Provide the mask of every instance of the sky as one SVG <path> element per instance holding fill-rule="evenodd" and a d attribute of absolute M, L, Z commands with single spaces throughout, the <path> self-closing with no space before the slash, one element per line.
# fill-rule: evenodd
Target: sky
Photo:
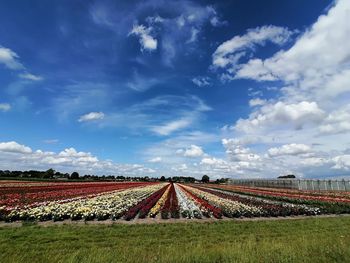
<path fill-rule="evenodd" d="M 192 176 L 200 179 L 204 173 L 212 178 L 271 178 L 292 173 L 301 178 L 350 178 L 350 168 L 350 1 L 309 0 L 281 1 L 277 0 L 193 1 L 188 0 L 170 1 L 154 0 L 144 1 L 88 0 L 34 1 L 4 0 L 0 5 L 0 170 L 53 169 L 64 172 L 77 171 L 82 174 L 141 176 Z"/>

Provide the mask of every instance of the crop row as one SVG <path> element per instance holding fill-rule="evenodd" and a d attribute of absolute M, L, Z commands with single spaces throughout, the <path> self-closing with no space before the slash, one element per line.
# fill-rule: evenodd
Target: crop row
<path fill-rule="evenodd" d="M 14 209 L 6 217 L 7 220 L 56 220 L 72 219 L 74 220 L 83 219 L 88 220 L 97 219 L 101 220 L 108 219 L 117 219 L 123 216 L 131 208 L 163 187 L 162 183 L 148 186 L 128 189 L 120 191 L 116 191 L 90 198 L 83 199 L 62 203 L 55 201 L 50 202 L 36 207 L 23 209 Z"/>
<path fill-rule="evenodd" d="M 324 192 L 305 191 L 301 191 L 284 189 L 260 188 L 248 187 L 232 185 L 221 185 L 220 188 L 235 191 L 235 192 L 248 193 L 260 195 L 273 196 L 278 197 L 283 196 L 281 197 L 295 198 L 307 200 L 321 201 L 324 202 L 341 202 L 350 203 L 350 195 L 348 192 L 338 193 L 324 191 Z M 206 186 L 210 187 L 209 185 Z"/>
<path fill-rule="evenodd" d="M 136 182 L 131 183 L 61 183 L 48 185 L 45 183 L 42 185 L 29 186 L 9 187 L 0 184 L 0 207 L 4 206 L 9 210 L 15 207 L 35 206 L 41 202 L 54 201 L 78 197 L 92 196 L 97 194 L 109 192 L 147 185 L 151 183 Z"/>
<path fill-rule="evenodd" d="M 257 189 L 239 188 L 223 185 L 174 184 L 170 183 L 116 184 L 112 185 L 106 183 L 104 190 L 100 189 L 104 184 L 96 184 L 95 192 L 91 193 L 92 187 L 83 188 L 80 184 L 75 190 L 78 194 L 67 195 L 64 199 L 63 194 L 75 191 L 72 189 L 61 189 L 62 193 L 57 195 L 55 200 L 51 200 L 47 192 L 54 192 L 59 190 L 46 191 L 42 192 L 42 197 L 48 196 L 48 201 L 34 202 L 27 205 L 12 206 L 7 203 L 0 207 L 0 220 L 12 221 L 17 220 L 37 220 L 41 221 L 48 220 L 102 220 L 109 219 L 114 220 L 122 218 L 126 220 L 137 218 L 141 219 L 146 217 L 162 219 L 179 218 L 189 219 L 194 218 L 215 218 L 219 219 L 223 217 L 235 218 L 240 217 L 270 217 L 304 215 L 316 215 L 326 213 L 350 213 L 350 206 L 349 202 L 330 202 L 327 198 L 325 201 L 299 198 L 293 198 L 288 195 L 270 195 L 269 192 L 277 193 L 277 191 L 265 191 L 257 192 Z M 118 189 L 111 190 L 112 186 Z"/>
<path fill-rule="evenodd" d="M 245 196 L 246 197 L 250 196 L 254 199 L 258 199 L 256 198 L 278 202 L 285 204 L 303 205 L 309 207 L 319 208 L 319 213 L 326 214 L 335 214 L 350 213 L 350 205 L 349 200 L 342 198 L 334 198 L 325 196 L 323 197 L 310 197 L 312 196 L 302 194 L 294 195 L 286 193 L 282 190 L 281 191 L 273 190 L 269 191 L 265 191 L 254 188 L 251 189 L 247 187 L 242 188 L 240 187 L 225 185 L 221 185 L 219 186 L 215 186 L 214 188 Z"/>

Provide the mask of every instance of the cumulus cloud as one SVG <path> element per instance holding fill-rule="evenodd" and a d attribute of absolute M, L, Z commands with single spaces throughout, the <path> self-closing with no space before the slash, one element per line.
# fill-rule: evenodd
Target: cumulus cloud
<path fill-rule="evenodd" d="M 67 148 L 58 153 L 39 150 L 34 151 L 29 147 L 12 141 L 10 142 L 0 142 L 0 169 L 20 170 L 37 169 L 45 170 L 49 168 L 53 168 L 60 171 L 67 172 L 77 171 L 83 173 L 96 174 L 100 175 L 109 173 L 114 175 L 135 176 L 142 176 L 154 174 L 155 170 L 139 164 L 121 164 L 108 160 L 100 160 L 90 152 L 86 152 L 78 151 L 74 148 Z"/>
<path fill-rule="evenodd" d="M 240 154 L 250 152 L 242 144 L 251 145 L 263 161 L 245 161 L 252 164 L 266 172 L 271 170 L 275 174 L 291 171 L 297 174 L 307 176 L 314 176 L 347 175 L 349 170 L 348 165 L 348 154 L 345 149 L 350 131 L 350 112 L 349 108 L 350 84 L 349 78 L 350 74 L 350 49 L 347 45 L 340 49 L 333 49 L 339 43 L 345 43 L 349 41 L 350 26 L 348 22 L 348 14 L 350 10 L 350 2 L 339 0 L 334 3 L 317 21 L 298 36 L 289 49 L 282 49 L 270 57 L 265 59 L 254 57 L 254 53 L 249 57 L 239 47 L 221 60 L 217 57 L 216 69 L 222 69 L 228 80 L 242 78 L 256 80 L 261 87 L 254 96 L 260 98 L 251 100 L 249 104 L 253 109 L 247 118 L 241 118 L 232 126 L 225 126 L 224 133 L 232 132 L 236 138 L 230 140 L 229 155 Z M 273 98 L 262 101 L 264 84 L 272 80 L 277 80 L 273 86 L 279 86 Z M 244 64 L 242 61 L 244 57 L 248 59 Z M 272 144 L 281 146 L 271 148 Z M 226 54 L 222 48 L 221 54 Z"/>
<path fill-rule="evenodd" d="M 293 128 L 297 129 L 301 129 L 304 125 L 316 123 L 320 123 L 324 117 L 325 114 L 323 110 L 319 108 L 317 103 L 313 102 L 303 101 L 298 103 L 290 104 L 280 101 L 274 104 L 268 104 L 264 106 L 258 111 L 252 113 L 248 119 L 239 119 L 236 124 L 235 127 L 236 130 L 243 131 L 248 133 L 253 131 L 257 128 L 262 128 L 270 126 L 283 125 L 292 125 Z"/>
<path fill-rule="evenodd" d="M 237 72 L 237 77 L 244 77 L 259 80 L 270 78 L 272 76 L 276 79 L 280 79 L 286 81 L 294 81 L 304 79 L 304 88 L 308 85 L 312 88 L 319 84 L 324 84 L 324 76 L 342 73 L 349 61 L 350 49 L 348 46 L 336 49 L 333 48 L 341 43 L 347 43 L 349 40 L 350 26 L 348 22 L 348 15 L 350 8 L 350 4 L 348 0 L 336 1 L 335 6 L 330 9 L 326 15 L 321 15 L 318 19 L 296 42 L 289 50 L 276 53 L 273 57 L 263 60 L 257 59 L 253 59 L 249 62 Z"/>
<path fill-rule="evenodd" d="M 334 163 L 333 169 L 349 171 L 350 169 L 350 155 L 342 155 L 338 156 L 335 156 L 332 160 Z"/>
<path fill-rule="evenodd" d="M 321 126 L 320 124 L 319 130 L 321 135 L 337 134 L 350 132 L 350 105 L 348 105 L 343 108 L 330 113 L 323 122 Z"/>
<path fill-rule="evenodd" d="M 11 142 L 0 142 L 0 150 L 1 152 L 16 153 L 25 154 L 32 153 L 32 149 L 24 145 L 22 145 L 14 141 L 9 141 Z"/>
<path fill-rule="evenodd" d="M 298 144 L 294 143 L 292 144 L 284 145 L 280 147 L 278 147 L 270 148 L 268 151 L 268 155 L 271 157 L 281 156 L 288 155 L 298 155 L 308 153 L 312 152 L 311 151 L 311 147 L 307 145 L 303 144 Z"/>
<path fill-rule="evenodd" d="M 0 103 L 0 111 L 1 111 L 5 112 L 10 110 L 11 109 L 11 105 L 8 103 Z"/>
<path fill-rule="evenodd" d="M 134 25 L 129 35 L 134 35 L 138 37 L 139 37 L 139 41 L 141 45 L 141 50 L 145 50 L 152 51 L 157 49 L 157 39 L 156 39 L 151 35 L 152 31 L 152 27 L 146 27 L 143 25 L 136 25 L 138 24 Z"/>
<path fill-rule="evenodd" d="M 90 112 L 90 113 L 83 115 L 77 120 L 80 122 L 86 122 L 100 120 L 104 119 L 105 115 L 103 112 Z"/>
<path fill-rule="evenodd" d="M 191 145 L 189 149 L 188 147 L 184 152 L 184 156 L 187 157 L 199 157 L 204 155 L 204 152 L 200 146 L 195 145 Z"/>
<path fill-rule="evenodd" d="M 236 162 L 257 162 L 261 161 L 261 157 L 260 156 L 256 154 L 251 152 L 251 150 L 247 147 L 243 147 L 242 145 L 238 144 L 238 141 L 229 139 L 223 139 L 222 142 L 223 145 L 226 150 L 226 152 L 228 155 L 230 160 Z"/>
<path fill-rule="evenodd" d="M 306 158 L 302 159 L 300 163 L 303 165 L 305 165 L 307 167 L 312 167 L 316 166 L 317 167 L 322 166 L 328 163 L 329 163 L 329 159 L 325 158 L 316 157 L 312 157 L 310 158 Z"/>

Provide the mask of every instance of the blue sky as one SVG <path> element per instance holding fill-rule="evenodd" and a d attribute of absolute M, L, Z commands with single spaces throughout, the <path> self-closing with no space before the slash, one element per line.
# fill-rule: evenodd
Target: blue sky
<path fill-rule="evenodd" d="M 293 173 L 301 177 L 344 177 L 350 175 L 350 103 L 350 49 L 347 45 L 350 31 L 346 14 L 350 9 L 348 1 L 171 1 L 109 1 L 2 1 L 0 11 L 0 169 L 45 169 L 52 168 L 62 171 L 96 174 L 165 176 L 184 175 L 200 177 L 205 173 L 213 178 L 226 177 L 236 178 L 275 177 L 282 174 Z"/>

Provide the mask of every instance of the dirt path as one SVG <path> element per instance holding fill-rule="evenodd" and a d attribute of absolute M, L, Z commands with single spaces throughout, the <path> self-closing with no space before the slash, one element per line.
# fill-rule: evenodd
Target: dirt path
<path fill-rule="evenodd" d="M 221 219 L 210 218 L 196 219 L 195 218 L 191 219 L 184 218 L 174 219 L 149 218 L 141 219 L 136 219 L 128 221 L 122 219 L 118 220 L 105 220 L 101 221 L 95 220 L 89 221 L 78 220 L 76 221 L 72 220 L 68 220 L 53 222 L 55 221 L 33 222 L 32 224 L 45 227 L 49 226 L 62 225 L 69 225 L 67 224 L 76 225 L 108 225 L 121 224 L 125 225 L 146 224 L 176 223 L 204 223 L 211 222 L 211 223 L 223 221 L 233 221 L 238 222 L 243 221 L 267 221 L 290 220 L 297 220 L 310 218 L 327 218 L 342 217 L 346 217 L 350 216 L 350 214 L 342 214 L 340 215 L 328 215 L 306 216 L 299 216 L 277 217 L 266 217 L 244 218 L 230 218 L 224 217 Z M 0 228 L 5 227 L 20 227 L 26 224 L 28 224 L 21 221 L 18 221 L 9 223 L 4 222 L 0 222 Z"/>

